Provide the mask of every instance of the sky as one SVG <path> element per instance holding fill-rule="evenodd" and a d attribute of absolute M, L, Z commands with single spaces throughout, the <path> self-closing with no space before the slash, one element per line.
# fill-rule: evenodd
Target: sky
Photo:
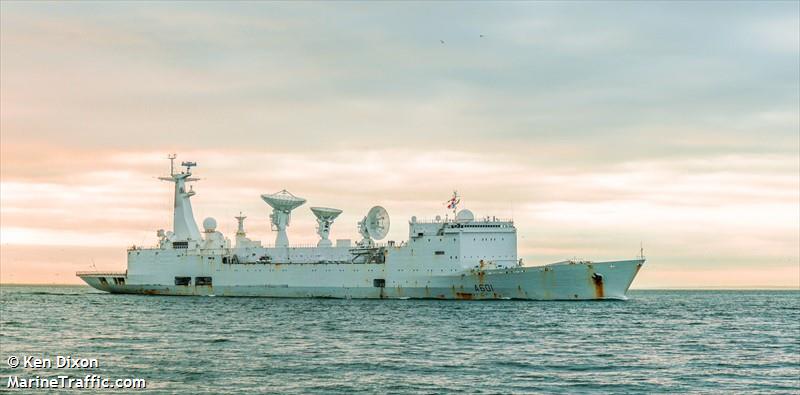
<path fill-rule="evenodd" d="M 75 270 L 124 270 L 127 246 L 156 244 L 156 229 L 171 227 L 171 185 L 156 178 L 169 172 L 168 153 L 197 163 L 193 202 L 196 220 L 214 216 L 223 232 L 232 238 L 238 212 L 246 213 L 248 236 L 271 244 L 275 236 L 268 226 L 269 209 L 258 195 L 286 189 L 309 202 L 294 212 L 288 234 L 292 243 L 316 243 L 311 205 L 343 208 L 330 237 L 357 239 L 356 222 L 374 205 L 384 205 L 393 220 L 387 240 L 406 240 L 409 217 L 430 218 L 448 213 L 443 203 L 458 189 L 463 206 L 482 216 L 512 217 L 518 230 L 519 255 L 528 266 L 574 258 L 596 260 L 634 258 L 642 246 L 648 259 L 633 288 L 705 288 L 800 287 L 800 2 L 149 2 L 0 2 L 0 283 L 79 283 Z"/>

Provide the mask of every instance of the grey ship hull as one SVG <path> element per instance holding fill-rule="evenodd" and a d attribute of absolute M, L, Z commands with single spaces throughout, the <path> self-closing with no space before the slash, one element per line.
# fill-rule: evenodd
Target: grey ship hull
<path fill-rule="evenodd" d="M 171 272 L 163 281 L 129 278 L 127 273 L 77 273 L 85 282 L 98 290 L 119 294 L 234 296 L 247 297 L 393 299 L 447 299 L 470 300 L 514 299 L 531 300 L 568 300 L 627 299 L 627 291 L 643 263 L 643 259 L 606 262 L 564 262 L 535 267 L 520 267 L 482 270 L 474 269 L 458 273 L 392 277 L 393 269 L 385 264 L 320 263 L 314 264 L 252 264 L 235 271 L 223 268 L 199 274 L 213 276 L 213 285 L 174 285 Z M 309 285 L 310 279 L 317 279 L 318 285 Z M 384 282 L 375 283 L 375 279 L 380 277 Z"/>

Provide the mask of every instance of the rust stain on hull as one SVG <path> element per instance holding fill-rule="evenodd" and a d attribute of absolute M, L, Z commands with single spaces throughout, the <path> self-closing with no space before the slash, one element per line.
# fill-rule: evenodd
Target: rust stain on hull
<path fill-rule="evenodd" d="M 592 280 L 594 285 L 595 295 L 596 298 L 603 298 L 604 296 L 604 288 L 603 279 L 602 275 L 600 275 L 596 273 L 595 272 L 592 276 Z"/>
<path fill-rule="evenodd" d="M 466 293 L 458 292 L 456 293 L 456 297 L 457 299 L 466 300 L 472 300 L 473 298 L 473 294 L 471 293 Z"/>

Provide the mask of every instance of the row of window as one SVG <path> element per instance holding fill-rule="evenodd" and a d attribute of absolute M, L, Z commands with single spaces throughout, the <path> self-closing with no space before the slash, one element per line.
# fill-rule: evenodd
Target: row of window
<path fill-rule="evenodd" d="M 434 255 L 444 255 L 446 251 L 436 251 L 435 250 Z M 491 256 L 492 259 L 493 258 L 510 258 L 513 256 Z M 449 256 L 449 259 L 458 259 L 458 256 Z M 473 258 L 473 256 L 464 256 L 464 258 Z M 483 258 L 489 258 L 490 256 L 483 256 Z M 479 258 L 479 255 L 474 257 Z"/>
<path fill-rule="evenodd" d="M 488 224 L 482 225 L 484 224 L 478 225 L 456 224 L 455 225 L 451 225 L 448 227 L 453 228 L 502 228 L 507 227 L 506 225 L 502 224 Z"/>
<path fill-rule="evenodd" d="M 481 238 L 480 241 L 495 241 L 499 240 L 495 237 L 488 237 L 484 238 Z M 431 238 L 427 238 L 427 242 L 431 242 Z M 439 238 L 439 242 L 443 242 L 443 238 Z M 477 238 L 473 238 L 473 241 L 478 241 L 478 239 Z M 504 241 L 504 237 L 501 237 L 500 240 L 503 241 Z M 453 241 L 455 242 L 457 241 L 454 237 Z"/>

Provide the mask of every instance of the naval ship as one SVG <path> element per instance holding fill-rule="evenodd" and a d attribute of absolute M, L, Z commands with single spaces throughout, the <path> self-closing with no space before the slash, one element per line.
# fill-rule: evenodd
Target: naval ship
<path fill-rule="evenodd" d="M 196 162 L 181 162 L 182 169 L 175 169 L 175 155 L 170 155 L 170 175 L 159 179 L 174 183 L 173 227 L 171 231 L 157 230 L 158 245 L 151 247 L 132 246 L 127 251 L 127 269 L 123 272 L 77 272 L 77 276 L 96 289 L 112 293 L 156 295 L 248 296 L 305 298 L 434 299 L 477 300 L 506 299 L 539 300 L 568 300 L 627 299 L 627 291 L 645 261 L 643 254 L 635 259 L 598 262 L 570 260 L 538 266 L 526 266 L 517 254 L 517 234 L 514 222 L 493 217 L 476 218 L 468 208 L 456 211 L 460 200 L 456 192 L 447 204 L 454 216 L 423 221 L 412 216 L 408 222 L 408 241 L 378 243 L 389 231 L 390 217 L 382 206 L 373 206 L 357 225 L 361 239 L 354 243 L 349 239 L 329 240 L 332 223 L 343 210 L 325 207 L 309 207 L 316 219 L 319 240 L 316 246 L 291 246 L 286 233 L 292 212 L 307 201 L 284 190 L 260 196 L 271 208 L 271 228 L 276 234 L 274 246 L 263 246 L 261 242 L 248 238 L 244 227 L 245 215 L 237 215 L 238 227 L 233 242 L 216 229 L 217 223 L 213 217 L 204 219 L 201 233 L 192 212 L 191 198 L 196 192 L 187 183 L 198 180 L 191 174 Z"/>

